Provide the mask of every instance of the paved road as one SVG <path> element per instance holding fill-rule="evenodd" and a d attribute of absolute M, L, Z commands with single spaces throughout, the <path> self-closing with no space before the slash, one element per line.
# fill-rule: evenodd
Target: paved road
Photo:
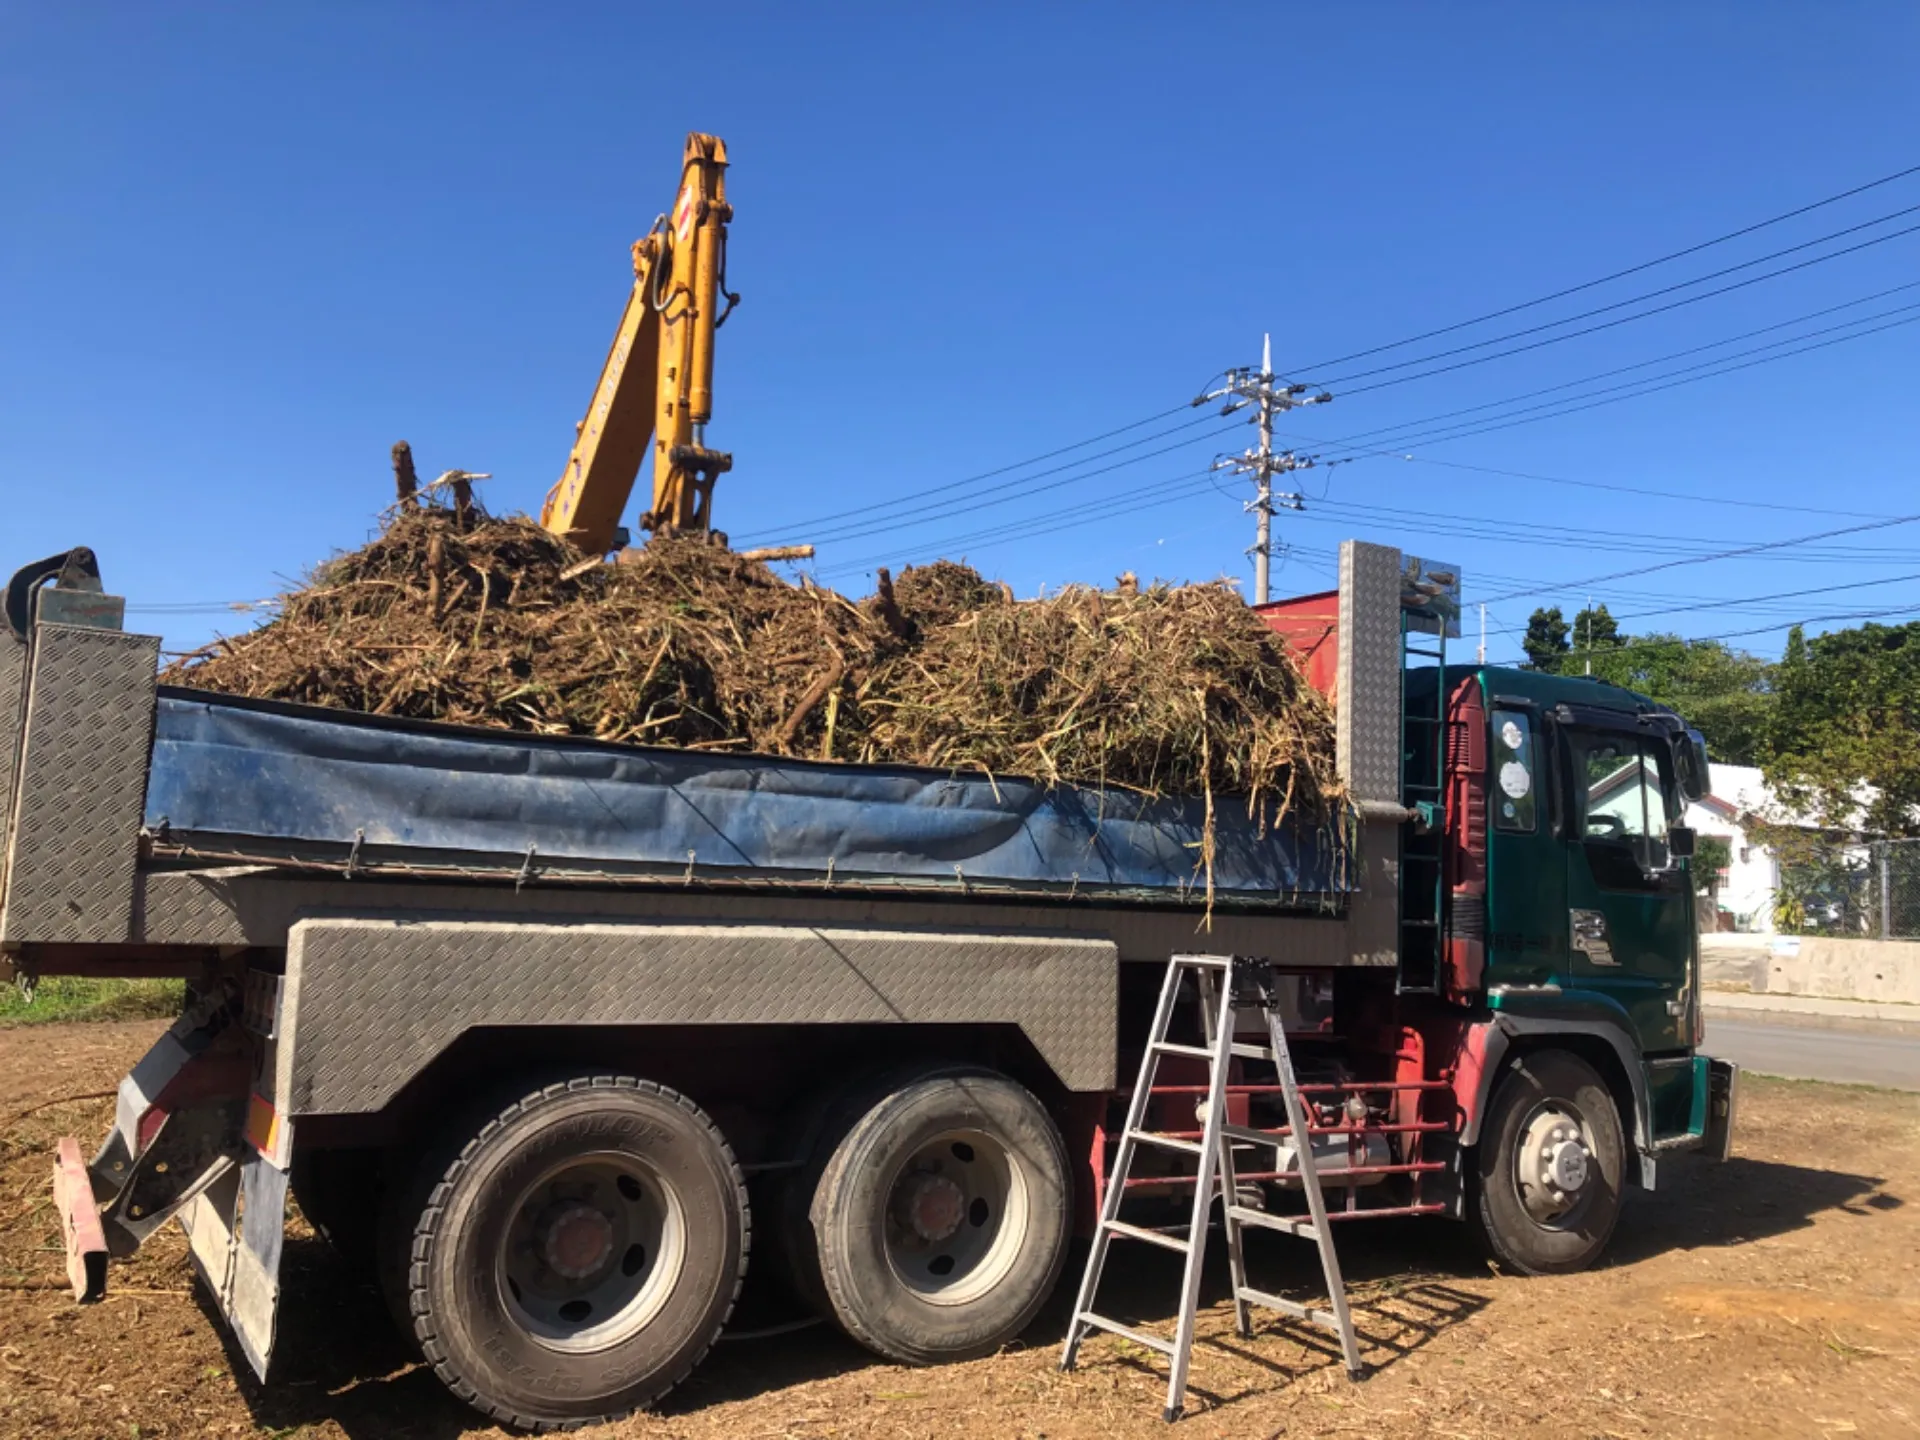
<path fill-rule="evenodd" d="M 1800 1024 L 1765 1021 L 1746 1015 L 1737 1021 L 1708 1012 L 1706 1053 L 1734 1060 L 1744 1068 L 1764 1074 L 1920 1091 L 1920 1034 L 1867 1032 L 1862 1029 L 1818 1028 Z"/>

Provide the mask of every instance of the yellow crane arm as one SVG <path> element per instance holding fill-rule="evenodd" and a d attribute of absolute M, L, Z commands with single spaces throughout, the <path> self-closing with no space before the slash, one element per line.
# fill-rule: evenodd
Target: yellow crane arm
<path fill-rule="evenodd" d="M 613 549 L 620 519 L 652 440 L 654 471 L 652 505 L 638 518 L 641 528 L 661 534 L 709 531 L 713 481 L 732 466 L 731 456 L 705 446 L 705 427 L 711 417 L 714 334 L 738 298 L 724 290 L 726 232 L 733 213 L 725 198 L 726 148 L 720 138 L 695 132 L 688 137 L 679 192 L 672 211 L 633 247 L 634 284 L 586 417 L 576 426 L 576 440 L 564 473 L 546 497 L 541 524 L 591 554 Z"/>

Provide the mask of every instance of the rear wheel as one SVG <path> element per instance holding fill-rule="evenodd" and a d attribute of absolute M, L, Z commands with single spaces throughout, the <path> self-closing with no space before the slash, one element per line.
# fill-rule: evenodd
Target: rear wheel
<path fill-rule="evenodd" d="M 527 1428 L 548 1429 L 626 1415 L 658 1398 L 690 1372 L 722 1328 L 740 1288 L 747 1260 L 748 1219 L 742 1175 L 718 1129 L 692 1102 L 664 1087 L 625 1076 L 597 1076 L 548 1085 L 500 1111 L 436 1171 L 411 1221 L 396 1295 L 423 1353 L 454 1392 L 495 1418 Z"/>
<path fill-rule="evenodd" d="M 1480 1134 L 1468 1213 L 1490 1255 L 1511 1268 L 1529 1274 L 1566 1273 L 1586 1268 L 1603 1252 L 1618 1219 L 1623 1196 L 1624 1142 L 1612 1093 L 1590 1064 L 1566 1050 L 1542 1050 L 1523 1055 L 1498 1083 Z"/>
<path fill-rule="evenodd" d="M 1043 1106 L 1022 1086 L 1002 1075 L 972 1070 L 922 1075 L 848 1107 L 844 1130 L 810 1187 L 808 1214 L 817 1287 L 838 1323 L 855 1339 L 885 1357 L 915 1365 L 965 1359 L 990 1353 L 1022 1332 L 1049 1295 L 1060 1274 L 1071 1226 L 1071 1191 L 1063 1142 Z"/>

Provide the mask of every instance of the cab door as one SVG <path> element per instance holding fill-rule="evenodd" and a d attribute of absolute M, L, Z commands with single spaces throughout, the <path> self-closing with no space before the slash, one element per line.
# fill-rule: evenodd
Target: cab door
<path fill-rule="evenodd" d="M 1662 737 L 1645 733 L 1628 721 L 1620 728 L 1583 725 L 1563 727 L 1570 787 L 1567 896 L 1573 973 L 1584 987 L 1611 996 L 1628 1012 L 1643 1051 L 1679 1050 L 1688 1047 L 1688 989 L 1693 941 L 1692 890 L 1686 873 L 1675 865 L 1668 848 L 1671 751 Z"/>

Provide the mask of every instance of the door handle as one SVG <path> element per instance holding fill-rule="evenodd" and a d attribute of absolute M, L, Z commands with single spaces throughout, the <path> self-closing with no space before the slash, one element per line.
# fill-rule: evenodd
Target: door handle
<path fill-rule="evenodd" d="M 1604 913 L 1598 910 L 1575 908 L 1569 911 L 1571 945 L 1575 951 L 1585 954 L 1590 962 L 1596 965 L 1615 967 L 1619 965 L 1611 950 Z"/>

